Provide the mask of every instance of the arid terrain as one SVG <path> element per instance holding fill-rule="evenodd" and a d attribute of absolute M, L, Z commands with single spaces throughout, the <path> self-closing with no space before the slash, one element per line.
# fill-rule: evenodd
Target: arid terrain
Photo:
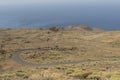
<path fill-rule="evenodd" d="M 11 28 L 4 29 L 0 29 L 0 80 L 120 80 L 120 31 L 118 30 L 104 30 L 96 28 L 92 28 L 84 26 L 69 26 L 64 28 L 54 27 L 47 28 L 45 29 L 41 28 L 37 29 L 33 28 L 9 29 Z"/>

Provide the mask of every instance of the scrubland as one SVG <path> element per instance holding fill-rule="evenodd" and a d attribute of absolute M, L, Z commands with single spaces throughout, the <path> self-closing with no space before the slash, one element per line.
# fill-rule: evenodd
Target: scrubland
<path fill-rule="evenodd" d="M 0 29 L 0 80 L 120 80 L 120 69 L 119 71 L 120 65 L 120 31 L 110 30 L 112 31 L 86 27 L 76 26 L 69 26 L 65 28 L 62 28 L 54 27 L 47 29 L 41 29 L 43 28 L 35 29 L 31 28 L 15 29 Z M 43 48 L 47 49 L 43 51 L 39 50 L 34 50 L 24 51 L 20 56 L 23 60 L 34 63 L 41 64 L 47 64 L 49 65 L 47 66 L 35 66 L 23 65 L 18 63 L 14 60 L 12 59 L 12 55 L 17 51 L 27 49 L 43 49 Z M 72 62 L 71 64 L 61 64 L 65 62 Z M 57 65 L 49 66 L 52 63 Z"/>

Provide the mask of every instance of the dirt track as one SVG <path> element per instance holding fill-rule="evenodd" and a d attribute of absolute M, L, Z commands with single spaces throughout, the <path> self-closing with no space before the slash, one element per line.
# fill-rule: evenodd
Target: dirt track
<path fill-rule="evenodd" d="M 60 63 L 56 63 L 46 64 L 38 64 L 30 62 L 28 62 L 24 60 L 20 57 L 20 55 L 23 51 L 34 50 L 41 50 L 42 51 L 46 49 L 27 49 L 23 50 L 17 51 L 13 54 L 12 59 L 18 63 L 23 65 L 26 66 L 53 66 L 63 64 L 76 64 L 84 62 L 89 62 L 98 61 L 96 60 L 82 60 L 69 62 Z"/>

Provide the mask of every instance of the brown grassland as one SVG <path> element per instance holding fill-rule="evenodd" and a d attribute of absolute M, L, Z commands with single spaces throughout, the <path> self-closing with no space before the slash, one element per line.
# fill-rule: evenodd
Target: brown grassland
<path fill-rule="evenodd" d="M 120 80 L 120 69 L 119 71 L 120 65 L 120 31 L 112 31 L 86 27 L 76 26 L 69 26 L 65 28 L 63 28 L 53 27 L 45 29 L 40 28 L 38 29 L 27 28 L 19 29 L 0 29 L 0 80 Z M 25 61 L 34 63 L 39 64 L 48 64 L 48 65 L 48 66 L 35 66 L 23 65 L 18 63 L 14 60 L 12 59 L 12 55 L 17 51 L 27 49 L 42 49 L 44 48 L 49 49 L 43 51 L 39 50 L 35 50 L 23 51 L 24 52 L 20 54 L 21 59 L 25 60 Z M 61 64 L 65 62 L 72 62 L 71 64 Z M 50 66 L 49 65 L 49 64 L 55 64 L 57 65 Z M 78 63 L 73 63 L 76 61 L 78 61 Z"/>

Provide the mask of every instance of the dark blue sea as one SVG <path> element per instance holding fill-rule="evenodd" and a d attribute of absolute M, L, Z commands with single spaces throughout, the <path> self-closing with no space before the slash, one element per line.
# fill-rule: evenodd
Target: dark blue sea
<path fill-rule="evenodd" d="M 0 28 L 17 28 L 30 27 L 37 28 L 41 27 L 58 26 L 77 25 L 87 25 L 91 27 L 96 27 L 106 29 L 120 29 L 120 0 L 0 0 Z"/>

